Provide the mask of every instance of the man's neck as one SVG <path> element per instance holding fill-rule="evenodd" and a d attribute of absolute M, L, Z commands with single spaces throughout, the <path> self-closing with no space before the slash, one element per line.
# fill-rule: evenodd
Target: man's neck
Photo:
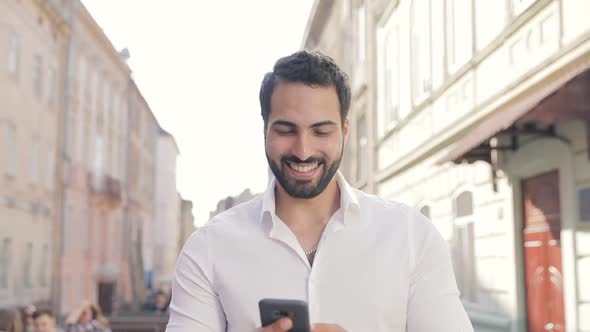
<path fill-rule="evenodd" d="M 335 176 L 322 193 L 315 197 L 310 199 L 303 199 L 291 197 L 278 183 L 275 192 L 276 212 L 278 216 L 282 220 L 291 228 L 304 228 L 321 226 L 325 226 L 331 217 L 340 207 L 340 198 L 341 192 Z"/>

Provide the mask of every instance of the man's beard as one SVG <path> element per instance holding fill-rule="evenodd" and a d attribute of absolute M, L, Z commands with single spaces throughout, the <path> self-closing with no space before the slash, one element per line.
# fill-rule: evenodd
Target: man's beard
<path fill-rule="evenodd" d="M 315 157 L 311 157 L 303 161 L 294 156 L 285 156 L 281 157 L 281 164 L 280 166 L 273 160 L 269 156 L 267 152 L 266 155 L 270 168 L 277 180 L 289 195 L 295 198 L 306 199 L 310 199 L 315 197 L 322 193 L 328 185 L 338 170 L 342 159 L 342 150 L 339 158 L 328 164 L 324 158 Z M 312 183 L 315 180 L 299 180 L 291 178 L 288 174 L 288 162 L 299 163 L 311 163 L 318 162 L 318 167 L 323 167 L 323 169 L 317 184 Z"/>

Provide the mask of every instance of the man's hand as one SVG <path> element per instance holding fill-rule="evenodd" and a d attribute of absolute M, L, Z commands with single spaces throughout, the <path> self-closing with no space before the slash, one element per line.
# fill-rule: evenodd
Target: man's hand
<path fill-rule="evenodd" d="M 313 324 L 312 327 L 311 332 L 346 332 L 343 328 L 338 325 L 330 324 Z"/>
<path fill-rule="evenodd" d="M 288 332 L 292 327 L 292 321 L 288 318 L 281 318 L 273 323 L 263 328 L 262 328 L 261 332 Z"/>

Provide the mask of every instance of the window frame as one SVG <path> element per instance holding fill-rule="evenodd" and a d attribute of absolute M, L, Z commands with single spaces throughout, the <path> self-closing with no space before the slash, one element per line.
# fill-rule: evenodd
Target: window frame
<path fill-rule="evenodd" d="M 23 284 L 24 288 L 29 289 L 33 288 L 33 282 L 32 284 L 33 276 L 33 242 L 27 242 L 25 249 L 24 265 L 23 274 Z"/>
<path fill-rule="evenodd" d="M 453 196 L 453 237 L 452 250 L 453 266 L 458 287 L 461 293 L 460 297 L 462 301 L 474 304 L 478 304 L 478 295 L 479 287 L 477 279 L 477 258 L 475 254 L 475 245 L 476 241 L 475 232 L 475 213 L 474 192 L 471 188 L 460 190 L 457 194 Z M 465 194 L 470 194 L 471 200 L 471 214 L 459 216 L 457 204 L 460 197 Z M 462 235 L 465 231 L 466 237 L 458 238 L 460 233 Z M 463 241 L 466 239 L 469 241 L 467 244 Z"/>
<path fill-rule="evenodd" d="M 457 30 L 463 31 L 460 26 L 459 21 L 455 19 L 456 15 L 455 6 L 455 0 L 445 0 L 444 24 L 446 45 L 445 44 L 446 71 L 447 75 L 451 76 L 457 72 L 471 60 L 475 54 L 475 41 L 477 32 L 474 28 L 475 16 L 474 14 L 475 6 L 474 0 L 467 0 L 467 4 L 469 5 L 468 16 L 462 15 L 458 15 L 463 19 L 470 20 L 467 22 L 463 22 L 472 33 L 464 40 L 469 40 L 469 45 L 466 55 L 463 55 L 456 41 L 464 38 L 458 38 Z"/>
<path fill-rule="evenodd" d="M 354 56 L 356 64 L 362 64 L 366 62 L 367 54 L 367 24 L 366 17 L 367 15 L 366 4 L 364 0 L 360 0 L 355 9 L 355 42 L 356 44 Z"/>
<path fill-rule="evenodd" d="M 40 157 L 41 151 L 41 140 L 35 136 L 31 142 L 31 154 L 29 168 L 29 176 L 31 185 L 35 186 L 40 183 L 40 175 L 41 155 Z"/>
<path fill-rule="evenodd" d="M 43 57 L 38 53 L 33 54 L 32 67 L 32 73 L 31 71 L 32 79 L 32 93 L 34 97 L 40 100 L 43 98 Z"/>
<path fill-rule="evenodd" d="M 8 73 L 17 79 L 19 73 L 20 61 L 21 44 L 21 40 L 20 36 L 17 32 L 13 30 L 10 35 L 10 39 L 8 59 Z"/>
<path fill-rule="evenodd" d="M 56 99 L 57 89 L 57 73 L 55 67 L 51 66 L 49 66 L 47 70 L 47 86 L 46 93 L 47 101 L 50 106 L 54 106 L 57 98 Z"/>
<path fill-rule="evenodd" d="M 11 259 L 12 255 L 11 250 L 12 252 L 12 239 L 7 237 L 2 239 L 0 250 L 0 261 L 5 268 L 5 269 L 0 268 L 0 291 L 8 291 L 10 284 L 10 270 L 12 262 Z"/>
<path fill-rule="evenodd" d="M 2 137 L 4 142 L 3 149 L 3 163 L 2 167 L 4 175 L 11 178 L 16 177 L 18 169 L 18 132 L 15 126 L 10 122 L 0 122 L 2 129 Z"/>
<path fill-rule="evenodd" d="M 417 105 L 421 103 L 429 96 L 432 91 L 432 81 L 433 79 L 432 70 L 432 5 L 431 0 L 413 0 L 411 4 L 410 21 L 410 49 L 411 55 L 410 59 L 411 85 L 411 91 L 413 104 Z M 420 11 L 416 4 L 420 1 L 428 8 L 427 18 L 423 20 L 418 20 Z M 421 49 L 426 45 L 428 46 L 426 51 Z M 428 36 L 423 36 L 424 33 Z"/>

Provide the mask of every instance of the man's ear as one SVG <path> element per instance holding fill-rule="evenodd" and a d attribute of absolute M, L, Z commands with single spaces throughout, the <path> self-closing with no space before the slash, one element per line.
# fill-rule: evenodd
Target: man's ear
<path fill-rule="evenodd" d="M 343 134 L 345 142 L 347 142 L 349 133 L 350 123 L 350 122 L 348 115 L 344 121 L 342 131 L 343 129 Z"/>

